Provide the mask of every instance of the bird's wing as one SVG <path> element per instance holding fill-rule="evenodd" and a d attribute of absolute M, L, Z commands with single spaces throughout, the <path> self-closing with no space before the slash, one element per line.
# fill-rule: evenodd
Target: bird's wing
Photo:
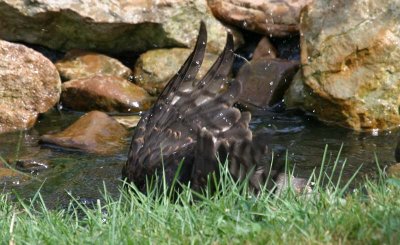
<path fill-rule="evenodd" d="M 241 91 L 241 83 L 235 80 L 228 88 L 222 89 L 225 83 L 233 61 L 233 35 L 228 34 L 225 48 L 208 72 L 201 80 L 197 81 L 195 77 L 202 63 L 207 39 L 207 35 L 204 23 L 201 23 L 199 35 L 194 50 L 179 71 L 169 82 L 151 110 L 144 114 L 135 131 L 129 151 L 128 159 L 123 171 L 123 176 L 137 185 L 144 186 L 146 178 L 162 168 L 163 163 L 167 179 L 171 179 L 174 175 L 177 168 L 182 159 L 185 158 L 186 172 L 181 174 L 188 177 L 191 172 L 191 165 L 196 153 L 195 147 L 197 142 L 199 130 L 204 129 L 211 133 L 213 137 L 218 139 L 222 137 L 251 139 L 251 132 L 243 122 L 240 111 L 232 107 Z"/>
<path fill-rule="evenodd" d="M 251 115 L 247 112 L 242 113 L 237 109 L 233 107 L 241 91 L 241 80 L 234 80 L 228 88 L 223 88 L 232 65 L 233 59 L 233 40 L 232 35 L 228 34 L 226 45 L 224 50 L 204 77 L 199 81 L 195 78 L 203 60 L 207 38 L 207 34 L 204 23 L 201 23 L 199 35 L 194 50 L 179 71 L 169 82 L 163 91 L 152 109 L 145 113 L 138 124 L 132 139 L 127 162 L 123 170 L 123 176 L 143 190 L 146 183 L 146 179 L 163 169 L 168 183 L 171 183 L 178 170 L 179 165 L 183 159 L 185 160 L 180 171 L 179 180 L 183 182 L 191 181 L 193 189 L 200 189 L 205 186 L 207 176 L 213 172 L 218 172 L 219 165 L 215 155 L 219 153 L 222 160 L 229 157 L 229 170 L 233 177 L 241 181 L 247 176 L 250 182 L 250 186 L 257 191 L 264 185 L 267 184 L 271 168 L 269 163 L 262 163 L 261 157 L 267 152 L 266 143 L 254 144 L 249 126 Z M 278 170 L 283 166 L 279 165 Z"/>

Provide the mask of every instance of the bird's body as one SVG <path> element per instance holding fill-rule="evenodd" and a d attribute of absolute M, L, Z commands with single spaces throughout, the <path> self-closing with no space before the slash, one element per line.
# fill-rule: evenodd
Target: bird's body
<path fill-rule="evenodd" d="M 191 183 L 192 188 L 200 189 L 206 185 L 207 175 L 214 172 L 218 171 L 219 165 L 216 154 L 218 154 L 222 160 L 229 159 L 229 170 L 233 177 L 241 180 L 250 173 L 249 184 L 257 190 L 265 184 L 270 171 L 270 163 L 260 164 L 261 157 L 266 153 L 267 149 L 265 144 L 254 145 L 252 141 L 252 133 L 249 128 L 250 112 L 241 112 L 233 106 L 241 92 L 241 81 L 235 80 L 231 82 L 229 87 L 224 89 L 234 56 L 232 35 L 228 34 L 226 45 L 224 50 L 205 76 L 200 81 L 195 78 L 203 60 L 207 39 L 206 27 L 201 23 L 198 39 L 194 50 L 178 72 L 169 82 L 159 97 L 152 109 L 144 113 L 135 130 L 129 150 L 127 162 L 122 171 L 123 177 L 134 184 L 143 192 L 146 188 L 146 181 L 156 174 L 164 173 L 167 184 L 171 184 L 174 179 L 180 165 L 183 160 L 177 180 L 183 183 Z"/>

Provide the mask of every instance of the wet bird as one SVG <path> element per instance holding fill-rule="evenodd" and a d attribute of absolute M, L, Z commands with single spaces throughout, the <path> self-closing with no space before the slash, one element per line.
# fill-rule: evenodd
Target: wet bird
<path fill-rule="evenodd" d="M 142 191 L 146 192 L 146 182 L 156 175 L 160 176 L 164 174 L 167 185 L 171 185 L 175 178 L 181 183 L 189 183 L 193 189 L 200 190 L 207 185 L 207 176 L 212 173 L 218 173 L 220 166 L 217 155 L 223 161 L 228 157 L 228 169 L 233 178 L 237 180 L 248 180 L 251 188 L 257 191 L 269 184 L 267 180 L 276 176 L 279 171 L 272 170 L 273 177 L 269 177 L 271 169 L 270 162 L 262 162 L 262 158 L 269 152 L 264 140 L 254 140 L 249 125 L 251 114 L 247 112 L 242 112 L 233 106 L 237 101 L 241 91 L 241 81 L 235 80 L 230 82 L 229 87 L 225 88 L 234 57 L 233 50 L 234 46 L 232 34 L 228 33 L 225 48 L 203 79 L 197 80 L 196 75 L 203 61 L 207 40 L 206 26 L 201 22 L 198 38 L 194 50 L 177 73 L 168 83 L 151 109 L 144 113 L 134 132 L 129 150 L 127 161 L 122 171 L 123 178 L 134 184 Z"/>

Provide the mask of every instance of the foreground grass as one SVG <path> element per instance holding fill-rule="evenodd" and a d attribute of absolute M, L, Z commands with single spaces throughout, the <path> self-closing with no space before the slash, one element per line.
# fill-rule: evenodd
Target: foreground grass
<path fill-rule="evenodd" d="M 88 207 L 73 200 L 68 207 L 58 210 L 47 210 L 39 193 L 30 201 L 11 202 L 6 194 L 0 195 L 0 239 L 3 244 L 155 244 L 177 243 L 190 244 L 263 244 L 267 243 L 280 244 L 336 244 L 340 243 L 357 244 L 400 244 L 400 180 L 386 179 L 382 174 L 380 179 L 373 181 L 366 180 L 363 185 L 353 191 L 330 184 L 320 187 L 318 178 L 312 193 L 300 195 L 289 189 L 279 196 L 263 193 L 256 197 L 246 192 L 246 186 L 240 186 L 228 176 L 224 175 L 215 195 L 196 195 L 186 187 L 172 199 L 167 189 L 156 189 L 146 196 L 136 191 L 121 191 L 119 198 L 114 199 L 105 193 L 104 199 Z"/>

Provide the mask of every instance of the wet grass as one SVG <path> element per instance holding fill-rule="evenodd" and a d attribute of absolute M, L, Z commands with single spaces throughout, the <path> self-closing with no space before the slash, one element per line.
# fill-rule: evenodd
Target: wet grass
<path fill-rule="evenodd" d="M 381 170 L 378 178 L 371 180 L 367 179 L 355 189 L 350 189 L 348 184 L 340 186 L 330 181 L 331 175 L 320 171 L 309 179 L 316 184 L 311 193 L 298 194 L 290 187 L 278 196 L 267 192 L 255 196 L 248 192 L 246 186 L 235 182 L 223 169 L 222 180 L 218 182 L 214 195 L 207 193 L 202 194 L 194 193 L 186 186 L 177 194 L 166 188 L 154 188 L 145 196 L 132 187 L 130 191 L 123 187 L 118 198 L 113 198 L 104 190 L 104 199 L 87 205 L 73 199 L 67 207 L 54 210 L 47 209 L 39 192 L 30 200 L 11 201 L 8 194 L 0 194 L 0 238 L 3 244 L 264 244 L 268 243 L 277 244 L 400 244 L 400 180 L 387 178 Z"/>

